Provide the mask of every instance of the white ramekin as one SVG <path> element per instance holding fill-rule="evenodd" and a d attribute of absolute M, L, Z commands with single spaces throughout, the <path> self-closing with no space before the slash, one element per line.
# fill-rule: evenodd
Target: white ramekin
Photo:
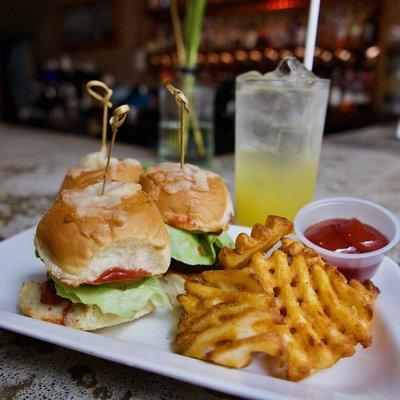
<path fill-rule="evenodd" d="M 294 224 L 295 233 L 299 240 L 309 247 L 313 248 L 319 252 L 324 260 L 336 266 L 349 278 L 355 278 L 361 280 L 370 279 L 377 271 L 383 259 L 385 254 L 397 244 L 400 238 L 400 224 L 393 214 L 383 207 L 369 201 L 355 198 L 345 197 L 335 197 L 316 201 L 310 203 L 305 206 L 297 213 Z M 331 251 L 318 246 L 308 240 L 304 234 L 307 228 L 319 222 L 334 218 L 357 218 L 362 222 L 370 225 L 377 229 L 388 238 L 389 242 L 386 246 L 378 250 L 366 253 L 348 254 Z"/>

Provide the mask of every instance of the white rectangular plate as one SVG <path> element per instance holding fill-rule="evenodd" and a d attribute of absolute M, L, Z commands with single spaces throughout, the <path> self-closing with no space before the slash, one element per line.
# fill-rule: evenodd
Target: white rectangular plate
<path fill-rule="evenodd" d="M 269 377 L 258 362 L 254 361 L 251 366 L 243 370 L 232 370 L 174 354 L 173 344 L 176 328 L 177 312 L 161 310 L 133 322 L 91 333 L 84 332 L 36 320 L 20 315 L 18 307 L 18 293 L 22 282 L 32 280 L 42 281 L 45 277 L 45 270 L 40 260 L 35 258 L 33 243 L 34 229 L 32 228 L 0 243 L 0 265 L 2 276 L 0 280 L 0 327 L 96 356 L 217 390 L 246 398 L 275 400 L 302 399 L 344 399 L 398 399 L 400 388 L 400 313 L 398 308 L 400 292 L 400 274 L 399 266 L 389 258 L 385 259 L 373 281 L 380 288 L 381 293 L 376 304 L 373 331 L 374 338 L 372 347 L 363 350 L 359 345 L 356 353 L 353 357 L 340 360 L 336 365 L 328 370 L 320 372 L 299 383 L 288 382 L 280 379 Z M 231 230 L 232 237 L 247 229 L 233 226 Z"/>

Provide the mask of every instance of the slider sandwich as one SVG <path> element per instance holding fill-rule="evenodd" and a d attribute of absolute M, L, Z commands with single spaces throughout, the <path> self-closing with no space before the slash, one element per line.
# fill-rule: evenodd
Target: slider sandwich
<path fill-rule="evenodd" d="M 190 164 L 185 164 L 181 167 L 179 163 L 165 162 L 150 168 L 142 176 L 140 182 L 143 188 L 155 202 L 168 229 L 171 243 L 171 255 L 173 259 L 186 265 L 209 266 L 216 263 L 219 251 L 224 246 L 232 247 L 233 243 L 228 233 L 226 232 L 233 217 L 233 208 L 231 198 L 227 187 L 223 179 L 216 173 L 204 170 Z"/>
<path fill-rule="evenodd" d="M 150 312 L 157 307 L 171 307 L 169 295 L 174 299 L 183 285 L 168 280 L 168 288 L 159 278 L 167 271 L 170 263 L 170 244 L 167 230 L 156 205 L 139 184 L 110 181 L 105 184 L 104 194 L 101 195 L 102 181 L 79 189 L 66 189 L 61 192 L 53 205 L 42 218 L 38 225 L 34 241 L 37 255 L 43 261 L 48 273 L 48 280 L 42 283 L 28 282 L 23 284 L 19 296 L 19 306 L 25 314 L 34 318 L 84 330 L 93 330 L 133 320 Z"/>
<path fill-rule="evenodd" d="M 82 188 L 86 186 L 97 182 L 102 179 L 107 162 L 107 151 L 106 147 L 103 147 L 99 152 L 91 153 L 86 156 L 76 165 L 70 168 L 67 173 L 61 186 L 60 190 L 76 188 Z M 132 158 L 118 159 L 111 157 L 108 174 L 110 180 L 114 180 L 125 183 L 138 183 L 142 172 L 142 168 L 140 162 L 137 160 Z"/>
<path fill-rule="evenodd" d="M 76 188 L 82 188 L 88 185 L 98 182 L 104 175 L 104 171 L 107 164 L 107 123 L 108 109 L 113 106 L 110 100 L 113 92 L 104 82 L 94 80 L 87 82 L 86 87 L 89 94 L 95 99 L 101 102 L 103 106 L 102 131 L 102 143 L 100 151 L 88 155 L 81 160 L 79 164 L 69 169 L 60 189 L 60 190 Z M 111 157 L 107 172 L 109 180 L 114 180 L 125 183 L 138 183 L 140 177 L 142 172 L 141 164 L 135 159 L 128 158 L 120 160 Z M 129 107 L 126 104 L 115 109 L 114 112 L 120 113 L 121 117 L 123 114 L 122 109 L 125 110 L 125 115 L 122 120 L 121 124 L 124 122 L 126 115 L 129 111 Z M 113 141 L 110 147 L 113 147 Z"/>

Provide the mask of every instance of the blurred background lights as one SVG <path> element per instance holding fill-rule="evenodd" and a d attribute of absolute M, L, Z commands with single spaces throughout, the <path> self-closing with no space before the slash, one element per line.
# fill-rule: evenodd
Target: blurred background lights
<path fill-rule="evenodd" d="M 265 57 L 273 61 L 275 61 L 278 57 L 278 52 L 275 50 L 271 48 L 266 48 L 264 52 Z"/>
<path fill-rule="evenodd" d="M 295 56 L 299 58 L 303 58 L 304 56 L 304 47 L 297 47 L 294 51 Z"/>
<path fill-rule="evenodd" d="M 249 58 L 253 61 L 260 61 L 262 59 L 262 55 L 260 51 L 256 50 L 251 50 L 249 54 Z"/>
<path fill-rule="evenodd" d="M 213 53 L 208 54 L 207 59 L 209 63 L 213 64 L 217 64 L 219 61 L 219 56 L 218 54 L 213 52 Z"/>
<path fill-rule="evenodd" d="M 379 47 L 377 46 L 372 46 L 368 48 L 367 48 L 365 52 L 365 54 L 366 58 L 370 58 L 370 59 L 378 57 L 381 51 Z"/>
<path fill-rule="evenodd" d="M 246 52 L 242 50 L 237 50 L 235 53 L 235 58 L 240 61 L 244 61 L 243 62 L 247 60 L 248 58 L 248 56 Z"/>
<path fill-rule="evenodd" d="M 223 52 L 220 57 L 221 61 L 224 63 L 229 64 L 233 62 L 233 56 L 228 52 Z"/>
<path fill-rule="evenodd" d="M 333 56 L 331 52 L 326 50 L 324 51 L 323 51 L 321 55 L 321 59 L 325 62 L 330 62 L 332 60 Z"/>
<path fill-rule="evenodd" d="M 350 60 L 351 56 L 351 53 L 347 50 L 343 49 L 339 54 L 339 58 L 343 60 L 343 61 L 347 61 Z"/>
<path fill-rule="evenodd" d="M 204 63 L 205 59 L 205 58 L 204 54 L 199 52 L 197 56 L 197 60 L 199 64 L 200 64 Z"/>
<path fill-rule="evenodd" d="M 280 59 L 281 58 L 289 57 L 293 56 L 293 55 L 292 51 L 291 51 L 287 49 L 284 49 L 279 52 Z"/>
<path fill-rule="evenodd" d="M 335 50 L 335 56 L 341 60 L 343 61 L 347 61 L 350 60 L 351 56 L 351 52 L 345 49 L 340 48 Z"/>

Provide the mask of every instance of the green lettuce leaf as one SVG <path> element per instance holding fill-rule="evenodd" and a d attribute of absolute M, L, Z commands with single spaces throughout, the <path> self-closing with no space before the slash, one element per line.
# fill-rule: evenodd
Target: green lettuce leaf
<path fill-rule="evenodd" d="M 111 313 L 126 318 L 131 318 L 135 312 L 145 307 L 149 300 L 157 307 L 171 308 L 171 304 L 167 295 L 159 280 L 155 277 L 150 277 L 138 282 L 128 284 L 123 286 L 118 284 L 84 285 L 77 287 L 72 287 L 63 283 L 52 276 L 55 283 L 57 295 L 70 300 L 74 303 L 81 303 L 90 306 L 97 305 L 104 314 Z"/>
<path fill-rule="evenodd" d="M 220 248 L 224 247 L 233 247 L 234 244 L 229 234 L 226 231 L 219 235 L 211 234 L 201 234 L 191 233 L 188 231 L 167 226 L 171 243 L 171 257 L 188 265 L 211 265 L 215 263 Z"/>

